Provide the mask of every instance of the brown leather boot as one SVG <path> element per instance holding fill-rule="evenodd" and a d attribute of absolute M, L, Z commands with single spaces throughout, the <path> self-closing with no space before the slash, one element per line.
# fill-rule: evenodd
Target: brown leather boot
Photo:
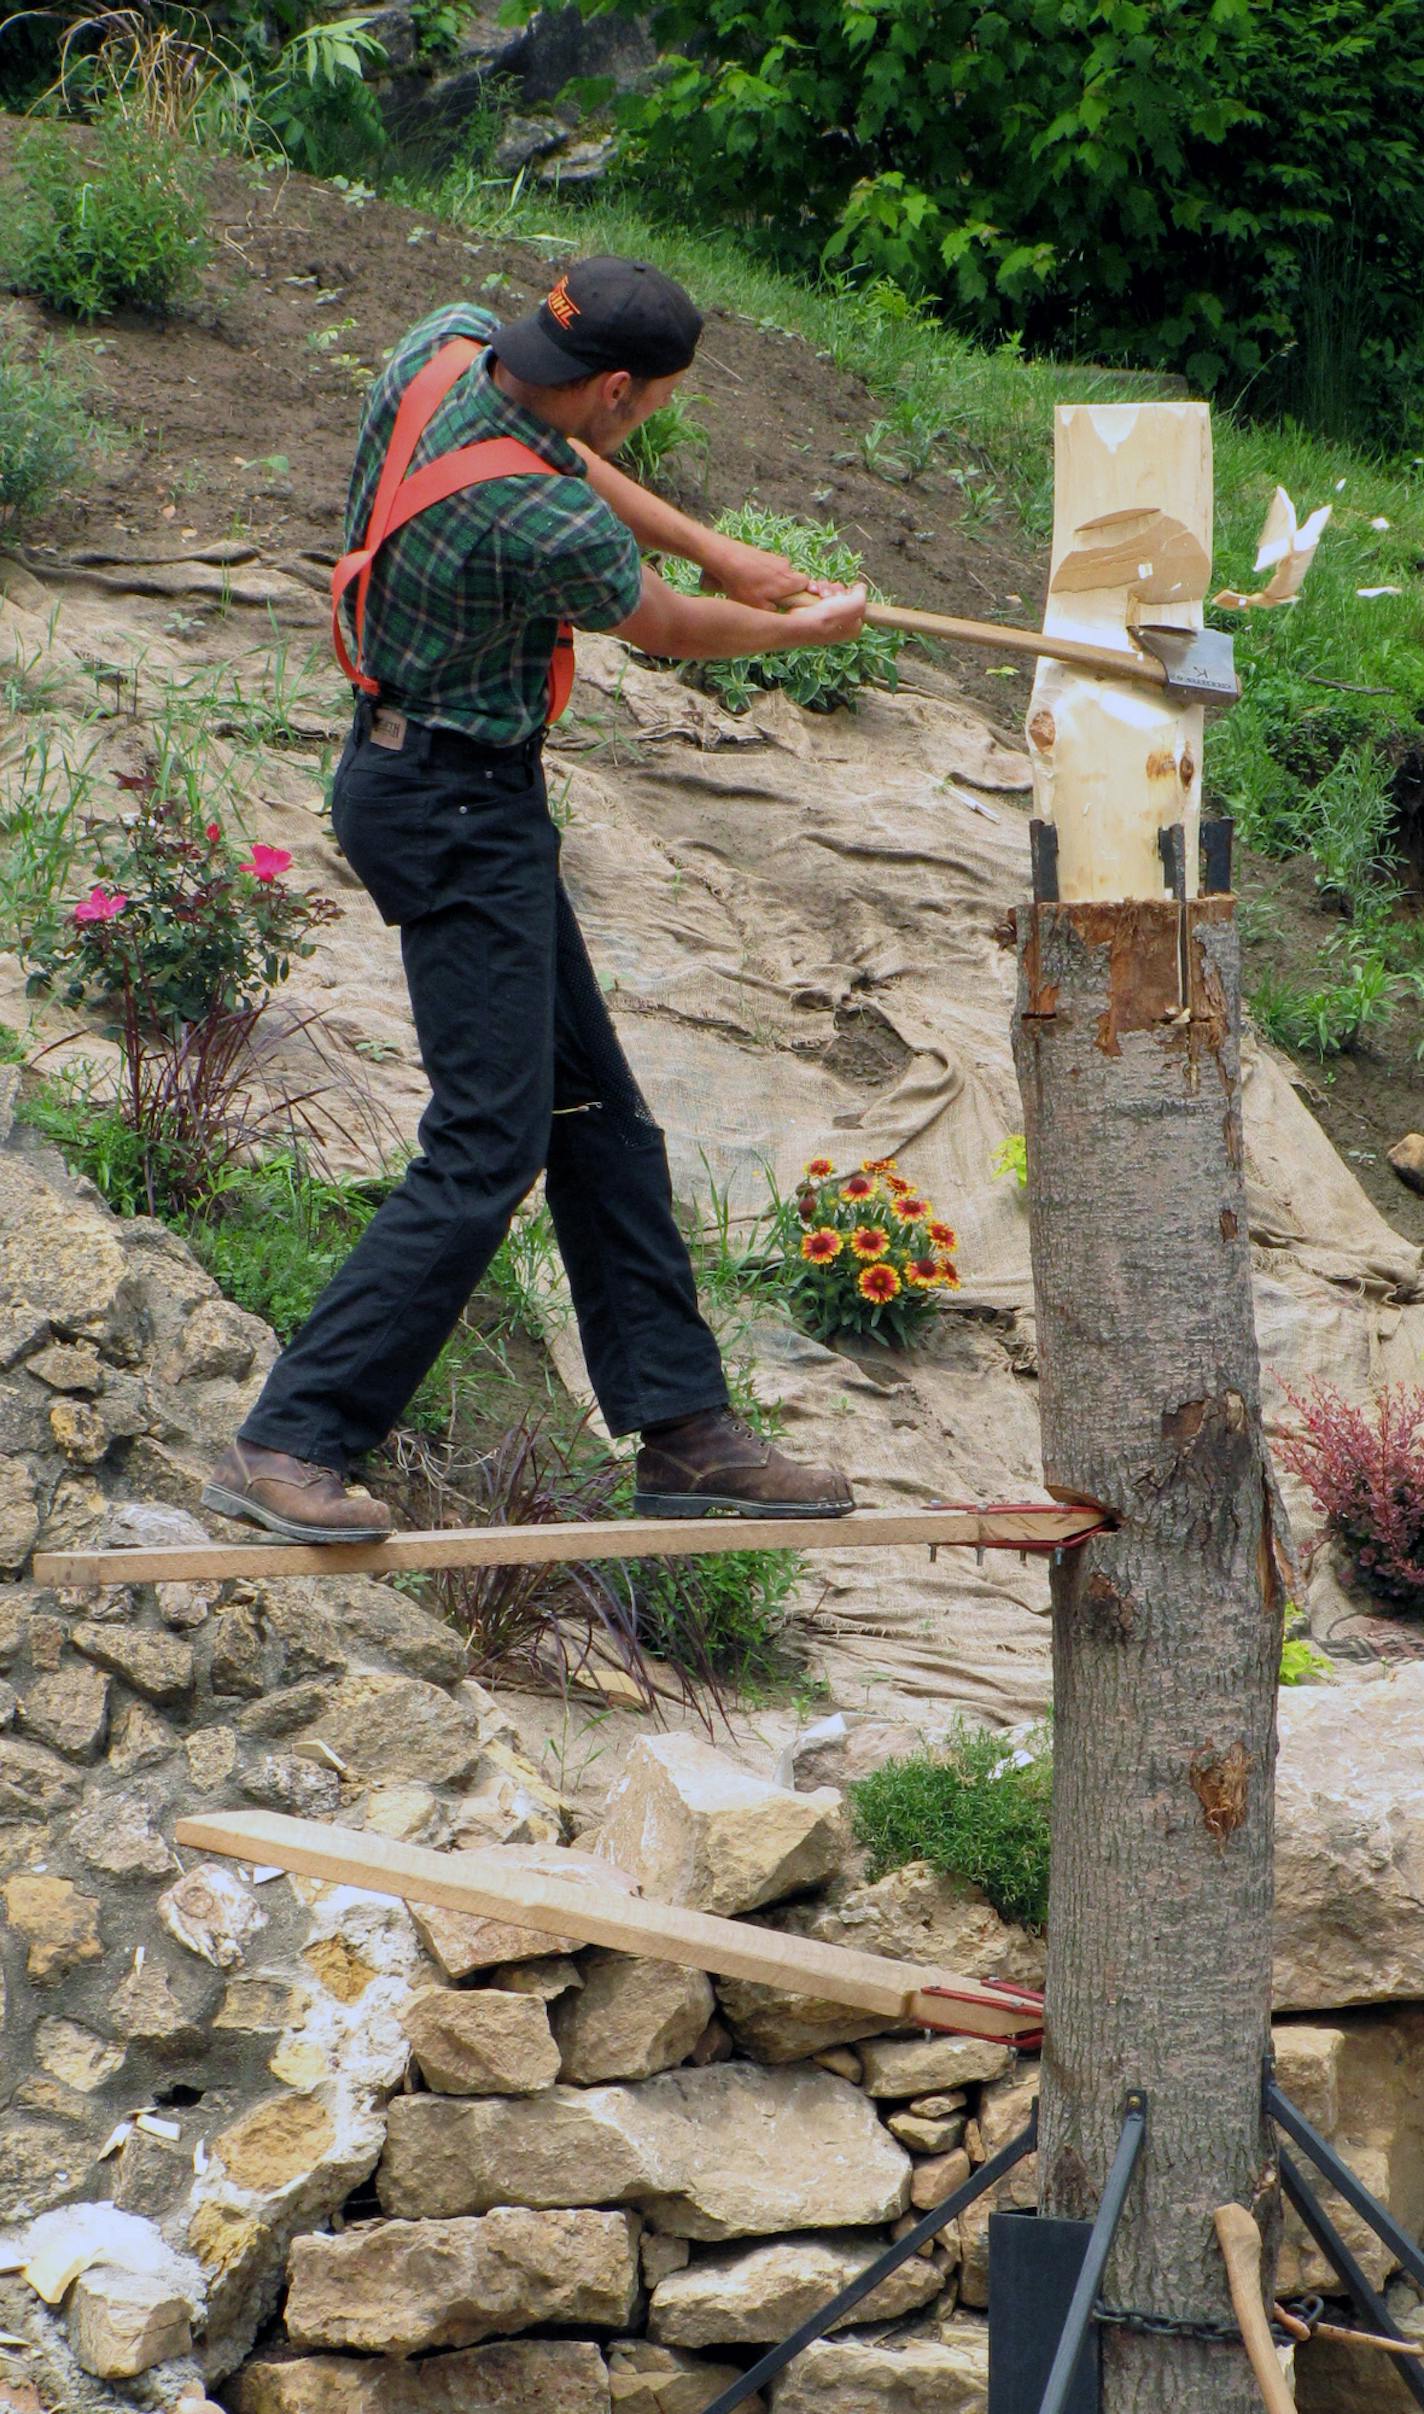
<path fill-rule="evenodd" d="M 850 1484 L 840 1467 L 798 1463 L 760 1436 L 728 1408 L 698 1414 L 642 1443 L 636 1462 L 634 1510 L 640 1515 L 666 1517 L 697 1516 L 719 1507 L 748 1516 L 783 1517 L 842 1516 L 855 1506 Z"/>
<path fill-rule="evenodd" d="M 392 1512 L 361 1489 L 348 1491 L 336 1471 L 304 1462 L 285 1453 L 238 1441 L 224 1450 L 202 1492 L 202 1505 L 231 1518 L 253 1522 L 288 1540 L 313 1543 L 381 1541 L 392 1529 Z"/>

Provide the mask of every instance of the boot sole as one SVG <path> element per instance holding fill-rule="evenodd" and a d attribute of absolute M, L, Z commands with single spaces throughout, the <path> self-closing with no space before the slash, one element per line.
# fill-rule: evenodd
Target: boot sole
<path fill-rule="evenodd" d="M 655 1518 L 702 1517 L 715 1510 L 728 1511 L 745 1518 L 786 1519 L 809 1519 L 841 1517 L 853 1513 L 854 1502 L 756 1502 L 734 1496 L 665 1494 L 635 1491 L 634 1515 Z"/>
<path fill-rule="evenodd" d="M 335 1529 L 286 1517 L 223 1487 L 208 1483 L 201 1492 L 201 1505 L 234 1520 L 253 1523 L 286 1540 L 322 1545 L 381 1542 L 390 1539 L 392 1529 L 387 1525 Z"/>

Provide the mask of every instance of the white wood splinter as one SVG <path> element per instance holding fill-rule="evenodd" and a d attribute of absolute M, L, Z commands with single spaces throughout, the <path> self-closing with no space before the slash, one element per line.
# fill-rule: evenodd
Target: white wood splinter
<path fill-rule="evenodd" d="M 1097 1509 L 1050 1503 L 998 1508 L 951 1507 L 859 1511 L 840 1518 L 706 1518 L 611 1520 L 541 1526 L 416 1531 L 371 1544 L 225 1543 L 37 1552 L 32 1565 L 36 1583 L 67 1587 L 288 1575 L 328 1575 L 413 1569 L 706 1555 L 752 1548 L 824 1549 L 928 1545 L 1041 1550 L 1073 1545 L 1099 1529 L 1104 1522 Z"/>
<path fill-rule="evenodd" d="M 1030 1991 L 995 1986 L 942 1969 L 906 1963 L 638 1897 L 520 1865 L 515 1848 L 445 1854 L 380 1835 L 262 1811 L 240 1811 L 190 1816 L 176 1823 L 175 1841 L 188 1848 L 498 1920 L 543 1933 L 776 1987 L 927 2028 L 951 2030 L 1009 2041 L 1042 2030 L 1042 1999 Z"/>
<path fill-rule="evenodd" d="M 1210 580 L 1212 497 L 1210 418 L 1204 402 L 1059 406 L 1055 416 L 1055 524 L 1044 628 L 1051 635 L 1129 651 L 1137 623 L 1200 629 Z M 1182 824 L 1186 897 L 1198 892 L 1203 708 L 1126 675 L 1119 681 L 1044 659 L 1035 678 L 1026 723 L 1037 817 L 1057 832 L 1058 895 L 1063 901 L 1164 899 L 1172 895 L 1159 846 L 1159 832 Z"/>

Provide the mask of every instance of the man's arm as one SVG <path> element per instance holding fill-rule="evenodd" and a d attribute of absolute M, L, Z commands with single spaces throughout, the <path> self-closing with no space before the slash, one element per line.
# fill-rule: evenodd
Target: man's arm
<path fill-rule="evenodd" d="M 789 611 L 766 610 L 718 596 L 684 595 L 645 567 L 640 601 L 632 614 L 610 632 L 651 655 L 679 660 L 723 660 L 774 651 L 847 642 L 858 636 L 863 626 L 866 595 L 863 584 L 819 598 L 816 603 Z M 794 591 L 804 591 L 807 582 L 799 577 Z"/>
<path fill-rule="evenodd" d="M 587 463 L 589 482 L 633 534 L 642 551 L 678 556 L 702 569 L 706 583 L 745 604 L 768 612 L 806 590 L 826 591 L 826 583 L 806 577 L 781 555 L 738 542 L 702 524 L 654 494 L 574 438 L 574 448 Z M 760 646 L 735 651 L 767 650 Z"/>

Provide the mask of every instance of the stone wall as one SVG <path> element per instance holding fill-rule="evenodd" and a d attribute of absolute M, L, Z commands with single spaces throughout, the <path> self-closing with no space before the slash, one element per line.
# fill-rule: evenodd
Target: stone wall
<path fill-rule="evenodd" d="M 870 1721 L 831 1722 L 771 1784 L 693 1735 L 646 1736 L 629 1750 L 599 1824 L 588 1833 L 466 1666 L 458 1640 L 399 1589 L 354 1578 L 166 1586 L 59 1595 L 26 1574 L 35 1544 L 193 1536 L 201 1476 L 271 1362 L 271 1334 L 224 1301 L 174 1236 L 150 1222 L 119 1223 L 47 1153 L 11 1131 L 0 1144 L 0 2017 L 0 2404 L 31 2414 L 170 2408 L 203 2382 L 236 2414 L 693 2414 L 1023 2125 L 1036 2071 L 992 2043 L 898 2033 L 837 2007 L 253 1867 L 188 1859 L 170 1841 L 184 1810 L 249 1803 L 361 1825 L 443 1849 L 568 1847 L 561 1865 L 655 1896 L 897 1956 L 1035 1984 L 1042 1946 L 922 1864 L 867 1884 L 848 1849 L 839 1782 L 914 1737 Z M 1284 2086 L 1413 2230 L 1424 2226 L 1424 1928 L 1418 1747 L 1424 1667 L 1372 1688 L 1298 1695 L 1284 1705 L 1278 2050 Z M 984 2414 L 987 2200 L 781 2376 L 769 2414 Z M 1315 2349 L 1300 2358 L 1301 2402 L 1320 2414 L 1389 2405 L 1394 2382 Z M 1424 2315 L 1351 2215 L 1345 2233 L 1411 2329 Z M 1315 2250 L 1288 2221 L 1282 2288 L 1326 2285 Z M 1032 2203 L 1030 2163 L 996 2201 Z"/>

